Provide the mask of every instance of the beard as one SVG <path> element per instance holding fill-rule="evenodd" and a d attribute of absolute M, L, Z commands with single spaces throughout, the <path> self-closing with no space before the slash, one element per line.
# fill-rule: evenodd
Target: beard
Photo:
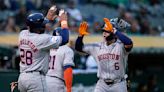
<path fill-rule="evenodd" d="M 116 38 L 114 34 L 112 32 L 109 36 L 105 37 L 106 42 L 107 41 L 110 41 Z"/>

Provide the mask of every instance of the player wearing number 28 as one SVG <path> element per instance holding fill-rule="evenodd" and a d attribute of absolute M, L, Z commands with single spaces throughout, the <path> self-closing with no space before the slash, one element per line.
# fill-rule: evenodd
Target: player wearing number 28
<path fill-rule="evenodd" d="M 95 92 L 127 92 L 127 90 L 125 78 L 126 66 L 128 55 L 130 51 L 132 48 L 133 44 L 130 38 L 118 31 L 121 29 L 114 27 L 111 23 L 108 18 L 104 18 L 105 25 L 104 26 L 100 31 L 101 31 L 103 32 L 102 36 L 103 34 L 104 41 L 95 43 L 87 44 L 83 44 L 83 37 L 89 33 L 86 31 L 88 26 L 86 22 L 82 22 L 79 28 L 79 35 L 76 41 L 75 48 L 78 51 L 92 55 L 96 61 L 98 66 L 98 71 L 97 76 L 99 79 L 97 83 L 95 88 Z"/>
<path fill-rule="evenodd" d="M 68 36 L 64 36 L 69 34 L 68 30 L 64 30 L 62 31 L 64 35 L 55 36 L 47 34 L 44 33 L 45 29 L 45 19 L 42 13 L 33 13 L 28 16 L 26 20 L 26 25 L 27 23 L 28 29 L 26 30 L 22 30 L 19 35 L 19 41 L 20 59 L 21 57 L 20 66 L 20 74 L 18 80 L 18 88 L 20 92 L 48 92 L 48 87 L 47 89 L 46 83 L 45 76 L 48 71 L 49 64 L 49 60 L 50 54 L 49 56 L 50 49 L 54 48 L 58 48 L 58 47 L 63 45 L 67 43 L 68 41 Z"/>

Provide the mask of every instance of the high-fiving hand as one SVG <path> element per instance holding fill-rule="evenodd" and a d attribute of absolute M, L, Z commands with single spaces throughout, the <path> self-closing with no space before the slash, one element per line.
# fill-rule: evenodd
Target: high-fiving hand
<path fill-rule="evenodd" d="M 56 12 L 57 12 L 57 8 L 54 4 L 51 8 L 50 6 L 50 10 L 49 8 L 47 15 L 46 16 L 47 19 L 53 21 L 56 17 L 57 19 L 57 15 L 58 16 Z"/>
<path fill-rule="evenodd" d="M 114 29 L 113 31 L 113 27 L 112 24 L 111 24 L 109 19 L 107 18 L 102 19 L 104 20 L 105 24 L 103 29 L 105 30 L 113 33 Z"/>
<path fill-rule="evenodd" d="M 118 18 L 112 18 L 111 20 L 110 18 L 110 22 L 114 25 L 114 27 L 121 29 L 129 29 L 131 26 L 131 24 L 130 24 L 126 21 L 122 19 Z"/>
<path fill-rule="evenodd" d="M 87 32 L 88 27 L 88 23 L 86 22 L 82 22 L 80 25 L 78 32 L 79 30 L 79 35 L 81 36 L 90 34 Z"/>

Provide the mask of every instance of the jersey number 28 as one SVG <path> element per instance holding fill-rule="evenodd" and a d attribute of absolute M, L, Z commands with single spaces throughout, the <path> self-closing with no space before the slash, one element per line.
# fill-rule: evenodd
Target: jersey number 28
<path fill-rule="evenodd" d="M 32 52 L 31 51 L 27 51 L 23 49 L 20 49 L 20 56 L 22 64 L 24 64 L 31 65 L 32 63 Z"/>

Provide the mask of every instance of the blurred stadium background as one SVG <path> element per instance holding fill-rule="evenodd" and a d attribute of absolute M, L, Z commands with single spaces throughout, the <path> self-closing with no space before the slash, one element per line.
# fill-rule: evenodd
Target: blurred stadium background
<path fill-rule="evenodd" d="M 89 30 L 91 34 L 84 39 L 86 43 L 92 42 L 101 41 L 101 32 L 97 30 L 99 30 L 100 26 L 103 22 L 102 20 L 104 17 L 111 18 L 119 17 L 124 19 L 129 22 L 132 26 L 131 30 L 126 30 L 127 35 L 128 35 L 133 39 L 134 43 L 134 48 L 129 56 L 128 64 L 128 74 L 131 81 L 131 86 L 130 88 L 131 92 L 164 92 L 164 9 L 164 0 L 0 0 L 0 92 L 10 92 L 10 82 L 17 81 L 19 70 L 18 34 L 25 26 L 25 19 L 28 14 L 34 12 L 41 12 L 45 14 L 51 5 L 55 4 L 60 8 L 66 9 L 69 15 L 69 23 L 71 31 L 71 39 L 69 44 L 72 49 L 74 49 L 74 42 L 77 36 L 77 30 L 79 23 L 83 20 L 88 21 L 90 29 Z M 96 73 L 96 65 L 94 61 L 91 56 L 80 56 L 75 51 L 75 59 L 74 61 L 76 65 L 74 71 L 73 92 L 93 92 L 94 87 L 97 80 Z"/>

